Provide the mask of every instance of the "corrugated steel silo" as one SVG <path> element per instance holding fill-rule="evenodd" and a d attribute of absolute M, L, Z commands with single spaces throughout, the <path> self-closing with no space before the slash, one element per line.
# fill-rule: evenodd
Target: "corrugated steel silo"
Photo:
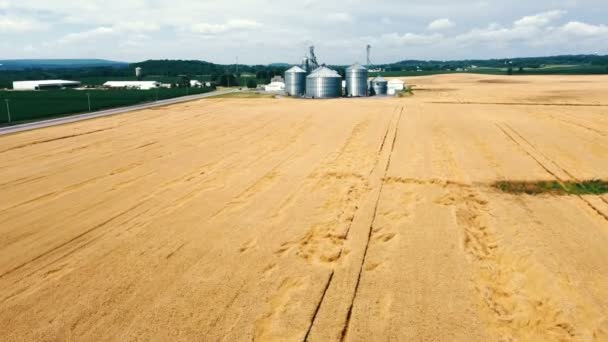
<path fill-rule="evenodd" d="M 337 72 L 326 67 L 319 67 L 306 77 L 306 96 L 313 98 L 333 98 L 340 97 L 342 92 L 342 77 Z"/>
<path fill-rule="evenodd" d="M 368 96 L 368 70 L 364 67 L 358 63 L 346 68 L 346 96 L 351 97 L 361 97 Z"/>
<path fill-rule="evenodd" d="M 371 87 L 374 95 L 387 95 L 388 81 L 381 76 L 378 76 L 371 81 Z"/>
<path fill-rule="evenodd" d="M 289 96 L 301 96 L 305 94 L 306 88 L 306 71 L 296 65 L 285 72 L 285 90 Z"/>

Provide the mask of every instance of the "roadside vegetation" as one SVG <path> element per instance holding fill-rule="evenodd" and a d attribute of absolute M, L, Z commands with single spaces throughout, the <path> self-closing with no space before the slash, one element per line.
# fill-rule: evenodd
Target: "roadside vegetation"
<path fill-rule="evenodd" d="M 268 93 L 253 91 L 239 91 L 241 92 L 237 92 L 222 94 L 216 96 L 208 97 L 208 99 L 227 98 L 240 98 L 244 99 L 259 98 L 275 98 L 277 94 Z"/>
<path fill-rule="evenodd" d="M 542 194 L 563 195 L 599 195 L 608 193 L 608 182 L 603 180 L 588 180 L 586 181 L 576 182 L 570 181 L 566 182 L 552 181 L 537 181 L 533 182 L 525 181 L 500 181 L 495 183 L 494 187 L 504 192 L 512 194 L 519 194 L 538 195 Z"/>

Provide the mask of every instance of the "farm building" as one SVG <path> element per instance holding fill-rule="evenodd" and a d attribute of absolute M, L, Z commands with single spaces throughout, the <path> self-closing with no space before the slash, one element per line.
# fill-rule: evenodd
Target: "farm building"
<path fill-rule="evenodd" d="M 190 87 L 202 87 L 203 85 L 200 81 L 196 80 L 190 80 Z"/>
<path fill-rule="evenodd" d="M 388 95 L 394 95 L 399 92 L 403 91 L 405 87 L 405 82 L 399 79 L 392 79 L 388 81 L 387 90 Z"/>
<path fill-rule="evenodd" d="M 267 85 L 264 87 L 265 91 L 270 92 L 278 92 L 285 91 L 285 83 L 283 82 L 271 82 L 271 83 Z"/>
<path fill-rule="evenodd" d="M 38 90 L 51 89 L 72 88 L 77 87 L 81 85 L 81 83 L 76 81 L 60 80 L 38 80 L 34 81 L 17 81 L 13 82 L 13 90 Z"/>
<path fill-rule="evenodd" d="M 103 84 L 104 87 L 111 88 L 128 88 L 133 89 L 148 90 L 158 88 L 162 85 L 158 82 L 154 81 L 108 81 Z"/>

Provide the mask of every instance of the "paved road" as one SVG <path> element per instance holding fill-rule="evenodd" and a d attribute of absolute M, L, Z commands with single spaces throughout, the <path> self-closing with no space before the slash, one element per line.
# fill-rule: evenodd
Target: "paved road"
<path fill-rule="evenodd" d="M 24 131 L 59 125 L 85 120 L 106 116 L 115 115 L 133 111 L 156 107 L 179 103 L 215 96 L 238 91 L 234 89 L 224 89 L 202 94 L 193 95 L 158 101 L 152 103 L 148 103 L 125 107 L 116 108 L 88 113 L 40 121 L 27 123 L 13 126 L 9 126 L 0 128 L 0 136 Z"/>

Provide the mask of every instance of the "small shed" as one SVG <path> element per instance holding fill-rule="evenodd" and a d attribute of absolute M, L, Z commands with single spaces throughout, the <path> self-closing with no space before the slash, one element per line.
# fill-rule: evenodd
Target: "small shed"
<path fill-rule="evenodd" d="M 387 88 L 387 93 L 390 95 L 394 95 L 399 92 L 403 91 L 405 88 L 405 82 L 399 79 L 392 79 L 388 81 Z"/>
<path fill-rule="evenodd" d="M 285 91 L 285 83 L 283 82 L 271 82 L 271 83 L 267 85 L 264 87 L 265 91 L 270 92 L 281 92 Z"/>

